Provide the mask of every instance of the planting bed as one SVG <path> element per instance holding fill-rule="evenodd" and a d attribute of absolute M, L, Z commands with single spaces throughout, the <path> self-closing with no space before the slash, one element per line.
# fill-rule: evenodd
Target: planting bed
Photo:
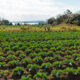
<path fill-rule="evenodd" d="M 80 32 L 44 32 L 27 32 L 21 33 L 17 32 L 11 33 L 0 32 L 0 80 L 80 80 Z"/>

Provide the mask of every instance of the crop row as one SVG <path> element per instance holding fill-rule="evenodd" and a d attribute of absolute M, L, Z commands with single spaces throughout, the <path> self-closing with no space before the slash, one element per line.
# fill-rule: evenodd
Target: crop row
<path fill-rule="evenodd" d="M 0 32 L 0 79 L 7 80 L 41 80 L 79 80 L 80 72 L 80 39 L 80 35 L 79 37 L 80 32 L 72 32 L 64 33 L 66 32 L 61 33 L 57 32 L 53 33 L 39 33 L 35 32 L 19 33 L 6 33 L 2 32 L 1 34 Z"/>

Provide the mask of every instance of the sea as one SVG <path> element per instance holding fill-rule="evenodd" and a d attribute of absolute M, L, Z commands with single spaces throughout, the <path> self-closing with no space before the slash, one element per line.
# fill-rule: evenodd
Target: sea
<path fill-rule="evenodd" d="M 20 24 L 26 24 L 35 25 L 41 23 L 46 23 L 48 21 L 13 21 L 10 23 L 14 24 L 14 25 L 19 23 Z"/>

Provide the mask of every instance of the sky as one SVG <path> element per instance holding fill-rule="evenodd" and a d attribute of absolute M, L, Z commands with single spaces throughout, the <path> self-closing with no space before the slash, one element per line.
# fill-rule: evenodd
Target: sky
<path fill-rule="evenodd" d="M 58 14 L 62 14 L 65 10 L 69 9 L 73 12 L 79 11 L 80 9 L 80 0 L 0 0 L 0 17 L 3 18 L 8 19 L 10 21 L 28 21 L 43 20 L 47 20 L 48 18 L 57 16 Z"/>

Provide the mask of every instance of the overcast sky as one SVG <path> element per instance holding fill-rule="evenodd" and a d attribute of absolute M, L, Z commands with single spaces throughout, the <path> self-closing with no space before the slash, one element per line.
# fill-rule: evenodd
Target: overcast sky
<path fill-rule="evenodd" d="M 0 0 L 0 17 L 2 17 L 7 19 L 11 21 L 20 21 L 24 20 L 22 21 L 28 20 L 26 21 L 35 20 L 45 20 L 53 16 L 55 16 L 61 13 L 62 13 L 67 9 L 69 9 L 74 12 L 79 11 L 80 7 L 80 0 Z"/>

